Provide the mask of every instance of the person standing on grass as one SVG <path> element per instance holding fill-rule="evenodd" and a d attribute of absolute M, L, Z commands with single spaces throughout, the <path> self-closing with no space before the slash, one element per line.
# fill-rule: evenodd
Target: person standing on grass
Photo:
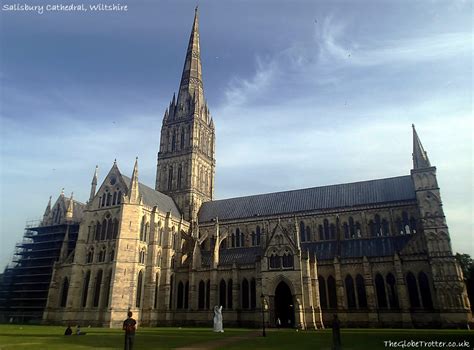
<path fill-rule="evenodd" d="M 340 326 L 340 322 L 336 314 L 334 314 L 334 316 L 332 324 L 333 346 L 332 349 L 335 350 L 340 350 L 341 348 Z"/>
<path fill-rule="evenodd" d="M 125 344 L 124 349 L 127 350 L 133 350 L 133 346 L 136 328 L 136 319 L 135 321 L 132 317 L 133 314 L 130 310 L 127 315 L 128 315 L 128 317 L 123 323 L 123 329 L 125 332 Z"/>

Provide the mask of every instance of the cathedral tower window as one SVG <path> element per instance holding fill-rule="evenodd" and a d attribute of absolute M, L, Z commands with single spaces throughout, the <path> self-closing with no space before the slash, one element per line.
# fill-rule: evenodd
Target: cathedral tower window
<path fill-rule="evenodd" d="M 146 252 L 145 248 L 142 248 L 139 254 L 139 263 L 141 264 L 145 264 L 146 258 Z"/>
<path fill-rule="evenodd" d="M 184 126 L 182 129 L 181 127 L 180 142 L 180 148 L 181 150 L 185 149 L 185 131 Z"/>
<path fill-rule="evenodd" d="M 181 164 L 178 168 L 177 179 L 177 188 L 180 189 L 182 188 L 182 167 Z"/>
<path fill-rule="evenodd" d="M 112 262 L 114 261 L 115 255 L 115 250 L 113 248 L 110 250 L 109 257 L 109 261 Z"/>
<path fill-rule="evenodd" d="M 226 282 L 222 279 L 219 284 L 219 305 L 220 305 L 224 308 L 226 308 L 227 307 L 226 302 L 227 291 L 226 286 Z"/>
<path fill-rule="evenodd" d="M 156 273 L 155 278 L 155 282 L 154 299 L 154 308 L 157 309 L 158 305 L 158 300 L 159 282 L 159 273 Z"/>
<path fill-rule="evenodd" d="M 143 282 L 143 271 L 140 271 L 138 275 L 137 282 L 136 301 L 135 305 L 136 307 L 140 307 L 141 305 L 142 294 Z"/>
<path fill-rule="evenodd" d="M 319 292 L 320 302 L 320 306 L 322 309 L 326 309 L 328 307 L 326 289 L 326 284 L 323 276 L 318 276 Z"/>
<path fill-rule="evenodd" d="M 114 229 L 113 222 L 109 214 L 108 213 L 106 217 L 107 219 L 107 232 L 106 237 L 107 235 L 107 240 L 109 240 L 113 238 L 113 233 Z"/>
<path fill-rule="evenodd" d="M 98 241 L 100 240 L 101 225 L 100 222 L 96 222 L 98 223 L 95 226 L 95 240 Z"/>
<path fill-rule="evenodd" d="M 172 140 L 171 147 L 171 151 L 174 152 L 176 148 L 176 130 L 173 131 Z"/>
<path fill-rule="evenodd" d="M 168 170 L 168 190 L 172 190 L 173 171 L 173 167 L 171 165 Z"/>
<path fill-rule="evenodd" d="M 331 224 L 330 227 L 330 238 L 331 240 L 335 240 L 336 238 L 336 228 L 335 224 Z"/>
<path fill-rule="evenodd" d="M 110 269 L 108 273 L 107 278 L 105 285 L 104 296 L 104 300 L 103 304 L 106 308 L 107 307 L 109 306 L 110 296 L 111 287 L 112 281 L 112 269 Z"/>
<path fill-rule="evenodd" d="M 345 285 L 347 301 L 347 305 L 349 309 L 355 309 L 356 307 L 356 297 L 355 293 L 354 282 L 352 276 L 348 275 L 347 275 L 345 279 Z"/>
<path fill-rule="evenodd" d="M 398 295 L 397 290 L 396 281 L 394 276 L 392 273 L 388 273 L 386 277 L 387 287 L 388 296 L 388 300 L 390 308 L 395 308 L 395 309 L 399 307 Z"/>
<path fill-rule="evenodd" d="M 117 239 L 118 234 L 119 224 L 118 220 L 115 218 L 113 221 L 113 233 L 112 237 L 113 239 Z"/>
<path fill-rule="evenodd" d="M 261 230 L 260 226 L 257 226 L 256 229 L 256 245 L 259 246 L 260 246 L 261 242 Z"/>
<path fill-rule="evenodd" d="M 62 287 L 60 301 L 60 307 L 66 307 L 67 300 L 68 294 L 69 285 L 69 281 L 67 277 L 64 277 Z"/>
<path fill-rule="evenodd" d="M 100 236 L 100 240 L 105 240 L 106 236 L 107 223 L 106 219 L 103 219 L 101 229 Z"/>
<path fill-rule="evenodd" d="M 82 307 L 86 307 L 87 303 L 88 296 L 88 292 L 90 279 L 90 274 L 91 274 L 90 270 L 88 271 L 87 272 L 83 283 L 82 296 L 82 301 L 81 303 Z"/>
<path fill-rule="evenodd" d="M 380 274 L 376 274 L 375 279 L 375 283 L 376 291 L 378 306 L 380 308 L 387 308 L 387 301 L 385 287 L 384 279 L 383 278 Z"/>
<path fill-rule="evenodd" d="M 103 246 L 100 251 L 98 257 L 98 262 L 104 262 L 105 260 L 106 254 L 106 250 L 105 246 Z"/>
<path fill-rule="evenodd" d="M 281 257 L 279 256 L 274 252 L 269 258 L 269 265 L 270 269 L 279 269 L 281 266 Z"/>
<path fill-rule="evenodd" d="M 116 205 L 117 201 L 117 192 L 115 191 L 113 195 L 112 205 Z"/>
<path fill-rule="evenodd" d="M 94 252 L 94 248 L 90 248 L 87 254 L 87 257 L 86 262 L 90 264 L 91 263 L 93 263 Z"/>
<path fill-rule="evenodd" d="M 102 270 L 98 270 L 95 281 L 94 295 L 93 300 L 93 307 L 98 307 L 99 305 L 100 293 L 102 281 L 102 274 L 103 274 Z"/>
<path fill-rule="evenodd" d="M 356 277 L 356 287 L 358 300 L 359 308 L 366 308 L 367 306 L 367 297 L 364 279 L 359 273 Z"/>

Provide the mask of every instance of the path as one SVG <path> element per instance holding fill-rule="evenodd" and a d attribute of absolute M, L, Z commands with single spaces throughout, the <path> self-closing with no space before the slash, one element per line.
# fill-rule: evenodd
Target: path
<path fill-rule="evenodd" d="M 176 348 L 176 350 L 210 350 L 214 349 L 221 348 L 229 344 L 235 343 L 243 340 L 247 340 L 251 338 L 256 337 L 261 335 L 261 331 L 254 331 L 241 335 L 235 336 L 204 342 L 202 343 L 192 344 L 184 347 Z"/>

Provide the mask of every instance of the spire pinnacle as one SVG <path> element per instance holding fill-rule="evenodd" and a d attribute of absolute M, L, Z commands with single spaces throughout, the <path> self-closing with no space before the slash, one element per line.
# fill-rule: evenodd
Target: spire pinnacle
<path fill-rule="evenodd" d="M 198 8 L 196 5 L 194 19 L 186 55 L 177 101 L 177 105 L 186 105 L 186 102 L 196 94 L 199 101 L 204 101 L 203 94 L 202 71 L 200 53 L 199 30 L 199 15 Z"/>
<path fill-rule="evenodd" d="M 66 213 L 66 219 L 72 219 L 73 217 L 73 201 L 74 203 L 73 196 L 73 191 L 69 200 L 69 201 Z"/>
<path fill-rule="evenodd" d="M 95 197 L 97 184 L 98 176 L 98 165 L 96 165 L 93 177 L 91 184 L 91 190 L 90 195 L 89 202 L 92 202 L 93 198 Z"/>
<path fill-rule="evenodd" d="M 129 196 L 130 202 L 134 203 L 138 201 L 139 196 L 139 192 L 138 171 L 138 157 L 136 157 L 136 158 L 132 175 L 130 182 L 129 191 Z"/>
<path fill-rule="evenodd" d="M 413 169 L 429 168 L 431 166 L 427 153 L 424 149 L 419 138 L 415 128 L 415 124 L 412 124 L 413 134 L 413 151 L 412 155 L 413 159 Z"/>

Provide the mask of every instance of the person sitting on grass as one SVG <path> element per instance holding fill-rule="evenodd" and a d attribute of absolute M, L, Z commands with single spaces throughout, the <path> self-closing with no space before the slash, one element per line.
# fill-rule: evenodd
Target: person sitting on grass
<path fill-rule="evenodd" d="M 68 325 L 65 331 L 64 335 L 68 336 L 72 335 L 72 330 L 70 326 L 71 325 Z"/>
<path fill-rule="evenodd" d="M 81 331 L 80 325 L 78 325 L 76 331 L 76 335 L 86 335 L 86 333 Z"/>

